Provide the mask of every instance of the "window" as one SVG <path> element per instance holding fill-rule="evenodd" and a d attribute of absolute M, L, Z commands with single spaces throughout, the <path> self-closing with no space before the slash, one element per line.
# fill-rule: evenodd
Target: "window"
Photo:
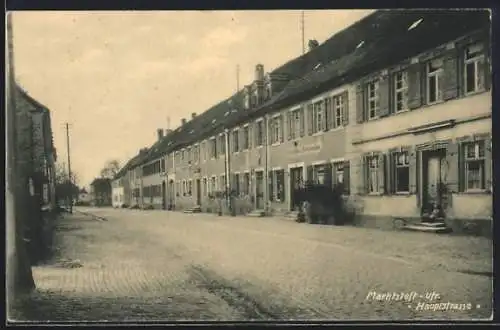
<path fill-rule="evenodd" d="M 233 187 L 237 195 L 241 194 L 240 193 L 240 174 L 238 173 L 237 172 L 234 176 L 234 180 Z"/>
<path fill-rule="evenodd" d="M 429 104 L 438 102 L 442 100 L 441 84 L 442 80 L 443 70 L 443 59 L 436 59 L 431 61 L 427 65 L 427 103 Z"/>
<path fill-rule="evenodd" d="M 343 115 L 345 103 L 344 105 L 344 99 L 342 95 L 338 95 L 333 98 L 334 112 L 334 119 L 333 124 L 334 122 L 334 128 L 341 127 L 343 123 Z"/>
<path fill-rule="evenodd" d="M 242 150 L 246 150 L 249 149 L 249 126 L 245 126 L 243 129 L 243 133 Z"/>
<path fill-rule="evenodd" d="M 250 173 L 244 173 L 243 188 L 243 193 L 247 195 L 251 194 L 250 193 Z"/>
<path fill-rule="evenodd" d="M 178 195 L 182 195 L 181 185 L 180 181 L 177 181 L 176 184 L 176 194 Z"/>
<path fill-rule="evenodd" d="M 394 74 L 393 77 L 394 102 L 394 108 L 396 113 L 407 110 L 408 96 L 408 91 L 407 72 L 401 71 Z"/>
<path fill-rule="evenodd" d="M 248 94 L 245 94 L 244 103 L 245 108 L 248 109 L 250 108 L 250 98 Z"/>
<path fill-rule="evenodd" d="M 187 155 L 186 159 L 188 164 L 191 164 L 192 162 L 192 149 L 190 148 L 189 147 L 186 151 Z"/>
<path fill-rule="evenodd" d="M 270 172 L 271 179 L 272 181 L 270 195 L 271 200 L 274 200 L 278 202 L 284 202 L 285 200 L 284 175 L 284 170 L 280 169 L 281 170 L 274 170 Z"/>
<path fill-rule="evenodd" d="M 334 184 L 343 184 L 344 182 L 344 163 L 342 162 L 337 162 L 339 163 L 335 163 L 333 167 L 334 167 L 335 175 L 334 180 Z"/>
<path fill-rule="evenodd" d="M 227 183 L 226 182 L 225 174 L 221 175 L 220 178 L 219 184 L 220 184 L 219 190 L 221 191 L 225 191 Z"/>
<path fill-rule="evenodd" d="M 485 189 L 485 145 L 484 141 L 478 141 L 464 144 L 465 175 L 466 191 L 477 190 Z"/>
<path fill-rule="evenodd" d="M 379 106 L 379 97 L 378 95 L 379 83 L 378 81 L 374 81 L 367 84 L 367 99 L 368 115 L 368 119 L 373 119 L 377 117 L 378 110 Z"/>
<path fill-rule="evenodd" d="M 210 156 L 212 158 L 216 158 L 217 156 L 217 143 L 215 138 L 211 138 L 209 142 Z"/>
<path fill-rule="evenodd" d="M 317 133 L 323 131 L 324 129 L 324 125 L 326 124 L 325 117 L 324 105 L 323 101 L 320 101 L 313 104 L 313 133 Z"/>
<path fill-rule="evenodd" d="M 187 193 L 190 197 L 192 194 L 193 183 L 192 180 L 189 180 L 188 185 L 188 189 Z"/>
<path fill-rule="evenodd" d="M 185 196 L 186 196 L 188 191 L 187 182 L 186 180 L 183 180 L 182 194 Z"/>
<path fill-rule="evenodd" d="M 165 159 L 161 159 L 161 172 L 165 172 L 166 168 L 165 170 Z"/>
<path fill-rule="evenodd" d="M 220 155 L 221 154 L 225 154 L 226 148 L 225 134 L 220 134 L 218 140 L 219 138 L 219 144 L 218 142 L 219 148 Z"/>
<path fill-rule="evenodd" d="M 319 184 L 325 184 L 325 174 L 326 176 L 325 170 L 325 166 L 323 165 L 318 165 L 313 167 L 313 179 L 314 183 Z"/>
<path fill-rule="evenodd" d="M 379 167 L 379 163 L 378 156 L 370 156 L 368 157 L 367 158 L 367 170 L 368 188 L 368 192 L 371 193 L 378 193 L 379 191 L 379 182 L 378 177 Z"/>
<path fill-rule="evenodd" d="M 237 129 L 232 132 L 233 140 L 233 152 L 238 152 L 240 150 L 239 147 L 239 130 Z"/>
<path fill-rule="evenodd" d="M 199 159 L 199 148 L 197 145 L 193 147 L 193 162 L 198 163 Z"/>
<path fill-rule="evenodd" d="M 405 193 L 409 192 L 409 177 L 410 179 L 409 170 L 410 170 L 409 165 L 409 156 L 407 151 L 397 152 L 393 153 L 394 174 L 394 182 L 395 186 L 394 188 L 396 193 Z"/>
<path fill-rule="evenodd" d="M 264 125 L 262 120 L 261 120 L 257 122 L 256 123 L 256 133 L 255 131 L 256 137 L 256 144 L 257 146 L 261 146 L 263 145 L 264 135 Z"/>
<path fill-rule="evenodd" d="M 290 137 L 291 139 L 295 139 L 299 137 L 300 136 L 302 116 L 301 115 L 301 109 L 297 109 L 290 112 L 290 118 L 289 125 Z"/>
<path fill-rule="evenodd" d="M 271 130 L 271 142 L 272 144 L 279 143 L 281 139 L 281 120 L 280 116 L 276 116 L 271 119 L 271 125 L 272 129 Z"/>
<path fill-rule="evenodd" d="M 208 190 L 209 186 L 208 188 L 208 182 L 207 178 L 203 178 L 202 185 L 202 194 L 203 196 L 207 196 Z"/>
<path fill-rule="evenodd" d="M 213 192 L 217 191 L 217 187 L 216 178 L 214 175 L 211 179 L 211 189 L 210 187 L 211 192 Z"/>
<path fill-rule="evenodd" d="M 271 93 L 271 86 L 268 84 L 265 89 L 264 94 L 265 92 L 264 97 L 265 101 L 266 100 L 270 99 L 272 94 Z"/>
<path fill-rule="evenodd" d="M 254 95 L 251 96 L 251 101 L 250 106 L 252 107 L 256 106 L 258 101 L 257 97 L 258 96 L 254 94 Z"/>
<path fill-rule="evenodd" d="M 475 44 L 466 48 L 465 53 L 465 67 L 464 71 L 465 93 L 473 93 L 484 89 L 484 77 L 485 73 L 483 68 L 485 59 L 483 51 L 483 44 Z"/>

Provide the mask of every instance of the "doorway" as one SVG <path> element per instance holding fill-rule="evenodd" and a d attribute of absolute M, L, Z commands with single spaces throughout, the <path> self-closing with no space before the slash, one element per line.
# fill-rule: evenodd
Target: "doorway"
<path fill-rule="evenodd" d="M 445 191 L 443 188 L 447 180 L 447 172 L 446 149 L 442 148 L 436 150 L 422 151 L 422 210 L 425 212 L 431 212 L 436 204 L 438 206 L 442 209 L 444 208 L 443 202 L 446 200 Z"/>
<path fill-rule="evenodd" d="M 299 206 L 300 208 L 300 203 L 296 191 L 302 186 L 304 178 L 303 173 L 303 168 L 301 165 L 300 167 L 290 168 L 290 197 L 291 195 L 290 202 L 290 209 L 291 211 L 296 210 Z"/>
<path fill-rule="evenodd" d="M 255 173 L 256 187 L 256 199 L 255 197 L 256 209 L 258 210 L 262 209 L 264 205 L 264 185 L 263 178 L 264 176 L 263 171 L 256 171 Z"/>
<path fill-rule="evenodd" d="M 197 206 L 201 206 L 201 179 L 197 178 L 199 179 L 196 179 L 196 200 Z"/>
<path fill-rule="evenodd" d="M 168 208 L 169 210 L 173 210 L 175 206 L 175 199 L 174 201 L 175 193 L 175 188 L 174 181 L 172 180 L 170 180 L 168 186 Z"/>
<path fill-rule="evenodd" d="M 167 209 L 167 196 L 166 183 L 164 180 L 162 183 L 162 209 Z"/>

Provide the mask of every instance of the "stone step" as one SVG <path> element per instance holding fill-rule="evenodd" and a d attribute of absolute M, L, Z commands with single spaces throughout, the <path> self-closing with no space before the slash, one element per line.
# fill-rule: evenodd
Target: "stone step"
<path fill-rule="evenodd" d="M 442 222 L 421 222 L 419 225 L 427 227 L 438 228 L 447 228 L 446 223 Z"/>
<path fill-rule="evenodd" d="M 421 225 L 408 225 L 401 228 L 405 230 L 424 232 L 435 233 L 447 233 L 451 231 L 451 229 L 446 227 L 437 227 Z"/>
<path fill-rule="evenodd" d="M 264 217 L 265 213 L 263 210 L 254 210 L 247 214 L 247 216 L 254 217 Z"/>

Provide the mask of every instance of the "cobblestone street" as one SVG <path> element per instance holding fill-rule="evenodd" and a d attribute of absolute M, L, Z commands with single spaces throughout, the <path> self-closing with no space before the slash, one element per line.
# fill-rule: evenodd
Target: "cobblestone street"
<path fill-rule="evenodd" d="M 372 230 L 361 228 L 301 224 L 276 218 L 217 217 L 212 215 L 186 214 L 177 212 L 103 209 L 78 209 L 103 217 L 107 222 L 79 213 L 66 217 L 60 223 L 56 241 L 59 250 L 53 262 L 33 268 L 37 291 L 26 304 L 24 313 L 18 318 L 44 320 L 105 320 L 112 321 L 135 320 L 261 320 L 318 319 L 344 320 L 465 319 L 490 318 L 492 301 L 492 251 L 491 242 L 483 238 Z M 405 298 L 394 296 L 390 302 L 379 293 L 405 293 L 408 302 L 396 300 Z M 64 263 L 60 260 L 71 260 L 74 264 Z"/>

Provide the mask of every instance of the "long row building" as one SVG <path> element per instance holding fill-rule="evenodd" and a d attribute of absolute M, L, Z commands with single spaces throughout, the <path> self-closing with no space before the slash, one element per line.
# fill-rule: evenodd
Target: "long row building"
<path fill-rule="evenodd" d="M 491 229 L 492 199 L 491 115 L 492 111 L 490 35 L 491 24 L 489 12 L 482 10 L 379 10 L 334 35 L 323 43 L 310 42 L 308 52 L 267 73 L 261 63 L 255 66 L 255 80 L 227 99 L 198 115 L 194 113 L 174 130 L 158 129 L 158 140 L 150 147 L 142 150 L 122 168 L 113 182 L 113 203 L 143 208 L 184 209 L 199 207 L 204 212 L 217 212 L 218 206 L 217 193 L 231 190 L 235 197 L 232 208 L 238 215 L 260 210 L 270 214 L 283 214 L 298 206 L 292 192 L 303 181 L 343 183 L 346 199 L 355 207 L 357 224 L 379 227 L 393 226 L 392 217 L 420 218 L 421 214 L 438 206 L 445 211 L 447 223 L 455 229 L 472 226 L 486 232 Z"/>

